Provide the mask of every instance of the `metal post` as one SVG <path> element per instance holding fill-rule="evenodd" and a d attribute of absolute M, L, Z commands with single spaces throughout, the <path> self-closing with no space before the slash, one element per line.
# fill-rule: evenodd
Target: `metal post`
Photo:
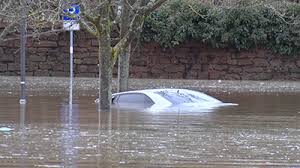
<path fill-rule="evenodd" d="M 73 96 L 73 32 L 71 29 L 70 34 L 70 82 L 69 86 L 70 88 L 69 99 L 69 103 L 70 107 L 71 107 L 73 103 L 72 104 Z"/>
<path fill-rule="evenodd" d="M 21 81 L 20 86 L 21 84 L 20 104 L 26 104 L 26 78 L 25 80 L 26 74 L 26 65 L 25 67 L 26 61 L 26 26 L 27 28 L 26 17 L 27 14 L 26 9 L 26 4 L 24 0 L 22 1 L 21 18 L 21 22 L 20 29 L 21 33 L 20 42 L 20 63 L 21 77 Z"/>
<path fill-rule="evenodd" d="M 23 130 L 25 126 L 25 122 L 26 108 L 26 104 L 21 104 L 20 107 L 20 124 L 19 122 L 21 130 Z"/>
<path fill-rule="evenodd" d="M 20 104 L 19 125 L 20 126 L 19 133 L 20 131 L 19 138 L 22 141 L 20 142 L 24 142 L 26 141 L 26 137 L 27 133 L 26 135 L 25 121 L 26 117 L 25 119 L 26 113 L 26 104 Z M 20 162 L 18 162 L 24 165 L 26 165 L 27 152 L 25 151 L 27 151 L 25 146 L 23 145 L 22 145 L 19 150 L 19 151 L 21 154 Z"/>

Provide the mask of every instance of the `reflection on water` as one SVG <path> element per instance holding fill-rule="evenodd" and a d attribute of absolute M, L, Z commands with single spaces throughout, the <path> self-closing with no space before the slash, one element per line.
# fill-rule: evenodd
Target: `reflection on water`
<path fill-rule="evenodd" d="M 76 165 L 76 161 L 78 158 L 78 151 L 75 147 L 75 143 L 78 139 L 80 137 L 80 133 L 79 118 L 78 104 L 70 104 L 70 103 L 66 105 L 64 104 L 63 103 L 60 111 L 61 113 L 61 121 L 62 133 L 61 135 L 63 148 L 62 146 L 61 150 L 64 160 L 64 166 L 67 167 L 77 167 Z"/>
<path fill-rule="evenodd" d="M 241 167 L 273 166 L 285 167 L 300 167 L 300 106 L 299 101 L 300 95 L 271 94 L 267 95 L 234 93 L 226 94 L 212 93 L 215 97 L 227 102 L 237 102 L 239 106 L 219 108 L 208 114 L 204 111 L 194 112 L 176 111 L 166 112 L 147 112 L 122 110 L 114 109 L 110 112 L 98 112 L 98 108 L 94 102 L 95 97 L 89 96 L 75 97 L 71 107 L 65 97 L 45 96 L 37 96 L 29 97 L 27 106 L 19 106 L 17 97 L 0 97 L 0 127 L 12 128 L 9 132 L 0 132 L 0 167 L 131 167 Z"/>

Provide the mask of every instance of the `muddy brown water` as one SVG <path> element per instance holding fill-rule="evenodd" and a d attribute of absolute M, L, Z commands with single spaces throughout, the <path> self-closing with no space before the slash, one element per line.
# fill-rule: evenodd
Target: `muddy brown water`
<path fill-rule="evenodd" d="M 75 96 L 71 111 L 67 96 L 30 96 L 26 107 L 20 107 L 17 96 L 0 96 L 0 128 L 12 129 L 0 132 L 0 167 L 49 167 L 53 168 L 68 167 L 80 167 L 84 168 L 107 167 L 200 167 L 300 167 L 300 94 L 268 93 L 264 94 L 250 93 L 210 93 L 214 96 L 226 102 L 237 102 L 240 106 L 219 108 L 211 111 L 187 112 L 181 111 L 161 112 L 157 113 L 153 112 L 130 111 L 114 109 L 110 112 L 98 112 L 97 106 L 94 102 L 95 96 Z"/>

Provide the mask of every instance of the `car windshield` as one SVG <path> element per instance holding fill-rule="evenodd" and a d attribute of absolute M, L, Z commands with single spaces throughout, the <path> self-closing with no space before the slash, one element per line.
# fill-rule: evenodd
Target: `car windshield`
<path fill-rule="evenodd" d="M 155 92 L 158 94 L 169 101 L 173 104 L 191 103 L 197 103 L 205 102 L 209 101 L 205 99 L 198 96 L 197 95 L 186 92 L 181 91 L 177 90 L 179 91 L 163 91 Z"/>

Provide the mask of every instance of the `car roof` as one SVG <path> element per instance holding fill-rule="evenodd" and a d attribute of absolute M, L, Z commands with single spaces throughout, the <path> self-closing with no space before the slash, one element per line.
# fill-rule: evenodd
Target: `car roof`
<path fill-rule="evenodd" d="M 149 96 L 154 99 L 153 95 L 157 95 L 157 92 L 165 91 L 168 92 L 178 92 L 182 91 L 184 93 L 190 93 L 195 94 L 202 98 L 212 102 L 221 102 L 221 101 L 204 93 L 197 91 L 186 89 L 166 88 L 168 89 L 152 89 L 138 90 L 122 92 L 117 93 L 113 94 L 113 96 L 122 95 L 120 94 L 137 93 L 141 93 L 146 95 Z M 157 98 L 157 96 L 154 97 Z M 161 97 L 160 95 L 159 97 Z M 160 100 L 161 102 L 161 99 Z"/>
<path fill-rule="evenodd" d="M 178 89 L 173 88 L 169 89 L 151 89 L 137 90 L 122 92 L 115 93 L 112 95 L 116 95 L 128 93 L 145 93 L 145 94 L 149 93 L 153 93 L 163 91 L 176 91 L 180 90 L 178 91 L 182 90 L 187 91 L 191 91 L 193 90 L 183 89 Z"/>

